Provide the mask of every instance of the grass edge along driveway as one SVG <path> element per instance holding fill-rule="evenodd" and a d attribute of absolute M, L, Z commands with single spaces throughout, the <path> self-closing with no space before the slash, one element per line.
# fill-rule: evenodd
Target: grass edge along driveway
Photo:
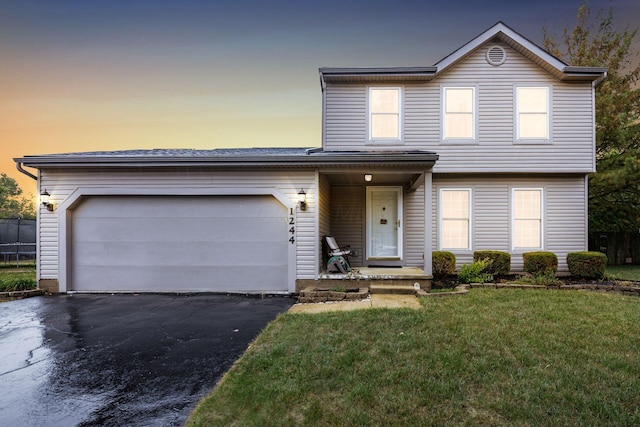
<path fill-rule="evenodd" d="M 423 310 L 395 309 L 377 309 L 317 314 L 282 314 L 267 327 L 246 353 L 224 377 L 214 392 L 200 403 L 187 422 L 188 426 L 227 425 L 529 425 L 640 425 L 640 299 L 612 294 L 558 291 L 487 290 L 477 289 L 462 297 L 422 300 Z"/>

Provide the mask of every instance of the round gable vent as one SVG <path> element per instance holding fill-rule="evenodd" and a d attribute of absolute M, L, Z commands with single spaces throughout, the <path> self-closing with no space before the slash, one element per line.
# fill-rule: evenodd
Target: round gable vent
<path fill-rule="evenodd" d="M 503 64 L 506 59 L 506 52 L 502 47 L 493 45 L 495 46 L 490 46 L 487 50 L 486 55 L 486 59 L 488 63 L 494 66 L 498 66 Z"/>

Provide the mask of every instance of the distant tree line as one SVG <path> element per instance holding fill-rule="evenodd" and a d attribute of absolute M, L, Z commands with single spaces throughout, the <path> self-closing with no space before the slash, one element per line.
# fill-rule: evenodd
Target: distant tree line
<path fill-rule="evenodd" d="M 572 65 L 581 66 L 608 67 L 607 78 L 596 88 L 596 150 L 597 172 L 591 175 L 589 181 L 589 226 L 591 232 L 638 233 L 640 228 L 640 88 L 638 84 L 640 79 L 640 57 L 633 43 L 638 30 L 628 26 L 618 30 L 614 23 L 613 10 L 600 11 L 594 16 L 586 3 L 578 8 L 576 26 L 572 29 L 564 28 L 561 36 L 552 35 L 547 28 L 543 28 L 544 44 L 547 51 Z"/>
<path fill-rule="evenodd" d="M 19 186 L 16 180 L 6 175 L 6 173 L 0 173 L 0 218 L 13 218 L 20 217 L 24 219 L 36 219 L 36 213 L 33 200 L 22 196 L 23 191 Z"/>

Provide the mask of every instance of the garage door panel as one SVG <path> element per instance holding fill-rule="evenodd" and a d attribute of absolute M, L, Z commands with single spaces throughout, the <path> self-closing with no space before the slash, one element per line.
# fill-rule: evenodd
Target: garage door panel
<path fill-rule="evenodd" d="M 286 208 L 271 196 L 202 197 L 114 197 L 89 197 L 73 212 L 71 256 L 72 262 L 71 289 L 81 291 L 177 292 L 184 291 L 240 292 L 287 291 L 289 238 Z"/>
<path fill-rule="evenodd" d="M 212 205 L 210 197 L 195 196 L 191 197 L 181 197 L 179 203 L 167 203 L 168 199 L 176 199 L 175 197 L 149 196 L 128 197 L 112 196 L 91 197 L 75 209 L 74 216 L 80 217 L 109 218 L 134 218 L 138 217 L 153 218 L 163 218 L 170 217 L 179 218 L 216 217 L 221 218 L 228 217 L 232 218 L 239 217 L 252 218 L 258 216 L 281 216 L 284 208 L 282 205 L 264 203 L 265 197 L 274 198 L 270 196 L 241 197 L 237 196 L 215 196 L 216 203 Z M 162 209 L 150 209 L 149 206 L 162 206 Z M 127 199 L 126 204 L 122 204 L 122 199 Z"/>
<path fill-rule="evenodd" d="M 125 266 L 136 265 L 143 266 L 170 265 L 174 266 L 193 265 L 213 266 L 228 265 L 250 266 L 258 264 L 265 264 L 280 263 L 288 258 L 287 248 L 278 243 L 268 242 L 257 242 L 245 241 L 212 246 L 210 242 L 191 242 L 188 246 L 175 249 L 170 249 L 155 242 L 109 242 L 108 246 L 100 242 L 81 242 L 75 244 L 73 252 L 76 266 Z"/>
<path fill-rule="evenodd" d="M 152 219 L 146 218 L 79 218 L 74 220 L 74 232 L 78 237 L 79 241 L 112 242 L 138 242 L 143 235 L 146 242 L 189 242 L 197 240 L 224 242 L 243 240 L 248 241 L 254 241 L 258 240 L 269 241 L 282 238 L 282 228 L 287 225 L 285 219 L 281 216 L 277 218 L 218 218 L 214 221 L 210 218 L 191 218 L 187 219 L 165 218 Z M 136 229 L 136 233 L 131 233 L 132 229 Z M 186 221 L 190 224 L 179 224 Z"/>
<path fill-rule="evenodd" d="M 90 287 L 90 283 L 77 283 L 79 289 L 87 291 L 102 292 L 269 292 L 283 292 L 282 283 L 286 283 L 286 265 L 279 265 L 256 267 L 251 273 L 243 267 L 231 267 L 227 266 L 218 268 L 215 275 L 212 276 L 210 267 L 191 267 L 188 272 L 180 271 L 168 266 L 145 272 L 144 276 L 140 276 L 140 269 L 131 266 L 114 269 L 99 266 L 87 267 L 79 267 L 78 272 L 79 276 L 88 278 L 97 275 L 101 276 L 102 287 L 98 289 L 85 289 Z M 242 284 L 241 289 L 236 289 L 238 282 Z M 259 275 L 262 279 L 257 280 L 255 275 Z M 187 289 L 185 283 L 190 283 Z"/>

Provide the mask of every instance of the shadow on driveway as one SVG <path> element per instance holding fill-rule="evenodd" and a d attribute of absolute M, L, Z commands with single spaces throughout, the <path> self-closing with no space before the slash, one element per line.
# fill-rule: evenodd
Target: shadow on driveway
<path fill-rule="evenodd" d="M 156 426 L 182 425 L 199 399 L 209 393 L 222 375 L 246 349 L 248 345 L 277 314 L 285 311 L 296 301 L 287 297 L 270 297 L 264 298 L 217 295 L 180 296 L 170 295 L 72 295 L 34 298 L 0 304 L 0 411 L 4 425 L 37 426 L 113 426 L 117 425 Z"/>

